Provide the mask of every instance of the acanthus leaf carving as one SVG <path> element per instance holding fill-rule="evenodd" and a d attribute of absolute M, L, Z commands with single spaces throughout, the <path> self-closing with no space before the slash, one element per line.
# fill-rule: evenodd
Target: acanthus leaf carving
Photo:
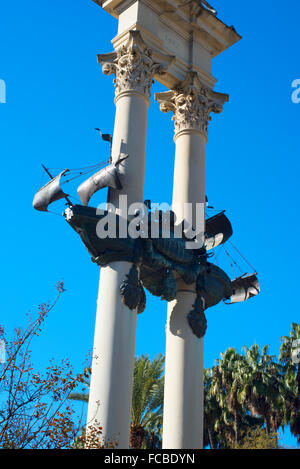
<path fill-rule="evenodd" d="M 184 82 L 172 91 L 157 93 L 155 97 L 160 104 L 161 111 L 165 113 L 172 111 L 176 134 L 181 131 L 194 129 L 199 131 L 207 136 L 209 122 L 211 119 L 211 113 L 221 113 L 223 109 L 223 105 L 228 99 L 228 95 L 215 92 L 202 84 L 196 72 L 189 72 Z"/>
<path fill-rule="evenodd" d="M 129 39 L 126 45 L 121 46 L 116 52 L 102 55 L 98 55 L 98 61 L 102 66 L 103 73 L 106 75 L 116 74 L 116 77 L 114 81 L 117 95 L 124 91 L 132 90 L 137 91 L 150 97 L 151 93 L 151 88 L 154 76 L 165 73 L 169 64 L 175 59 L 169 55 L 165 57 L 165 63 L 155 63 L 152 50 L 146 46 L 139 31 L 129 31 Z"/>

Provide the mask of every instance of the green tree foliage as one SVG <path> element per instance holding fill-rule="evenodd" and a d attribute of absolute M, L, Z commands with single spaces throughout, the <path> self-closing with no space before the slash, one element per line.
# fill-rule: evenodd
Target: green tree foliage
<path fill-rule="evenodd" d="M 300 445 L 300 363 L 295 363 L 292 359 L 292 354 L 295 342 L 300 339 L 300 324 L 292 323 L 290 334 L 291 335 L 282 337 L 282 344 L 280 348 L 279 356 L 280 362 L 282 366 L 285 386 L 286 409 L 286 419 L 289 423 L 291 432 L 297 439 Z"/>
<path fill-rule="evenodd" d="M 292 357 L 292 351 L 295 340 L 300 338 L 300 324 L 292 324 L 291 332 L 289 337 L 283 337 L 278 362 L 275 356 L 269 355 L 267 345 L 261 351 L 256 344 L 249 348 L 245 347 L 242 354 L 238 353 L 234 348 L 230 348 L 224 353 L 213 368 L 205 371 L 205 385 L 204 389 L 205 407 L 205 444 L 214 449 L 221 448 L 236 448 L 243 444 L 244 440 L 247 436 L 247 445 L 257 440 L 256 445 L 267 445 L 278 447 L 277 435 L 279 429 L 289 425 L 292 433 L 300 441 L 300 401 L 299 397 L 300 381 L 300 365 L 293 362 Z"/>
<path fill-rule="evenodd" d="M 136 358 L 134 368 L 133 399 L 132 401 L 131 422 L 130 447 L 138 449 L 144 447 L 154 447 L 159 446 L 159 438 L 162 425 L 163 405 L 164 377 L 163 379 L 164 356 L 160 355 L 151 361 L 148 356 L 143 356 Z"/>
<path fill-rule="evenodd" d="M 133 450 L 142 448 L 153 449 L 161 447 L 161 434 L 163 410 L 164 380 L 163 376 L 164 362 L 164 358 L 161 354 L 152 360 L 147 356 L 143 355 L 136 358 L 134 366 L 134 373 L 130 436 L 130 446 Z M 68 399 L 77 401 L 88 402 L 89 396 L 89 392 L 84 393 L 72 393 Z M 86 378 L 83 383 L 88 389 L 89 383 Z"/>
<path fill-rule="evenodd" d="M 261 350 L 256 343 L 250 348 L 244 347 L 241 353 L 232 348 L 227 349 L 213 367 L 204 371 L 204 445 L 214 449 L 242 448 L 247 449 L 271 449 L 279 447 L 277 437 L 279 429 L 289 425 L 292 433 L 300 441 L 300 401 L 299 397 L 300 381 L 300 366 L 292 361 L 293 342 L 300 337 L 300 324 L 292 324 L 290 337 L 283 337 L 278 362 L 275 356 L 270 355 L 268 345 Z M 135 361 L 130 443 L 132 448 L 151 448 L 160 447 L 163 409 L 163 372 L 164 358 L 160 355 L 152 361 L 146 356 L 140 356 Z M 88 401 L 88 394 L 72 394 L 72 399 Z M 84 384 L 88 386 L 87 379 Z"/>
<path fill-rule="evenodd" d="M 83 374 L 75 375 L 68 360 L 64 360 L 60 365 L 52 363 L 42 372 L 35 370 L 32 361 L 30 349 L 33 341 L 39 336 L 46 317 L 54 307 L 64 291 L 63 285 L 60 281 L 57 285 L 58 294 L 56 299 L 52 305 L 46 304 L 40 305 L 36 318 L 30 319 L 25 330 L 16 329 L 12 338 L 8 339 L 1 328 L 0 339 L 6 343 L 6 363 L 0 363 L 0 449 L 61 449 L 70 448 L 73 441 L 79 435 L 82 424 L 75 415 L 74 411 L 68 404 L 68 397 L 82 382 Z"/>
<path fill-rule="evenodd" d="M 204 418 L 205 440 L 205 444 L 209 445 L 212 449 L 221 449 L 232 448 L 236 446 L 240 440 L 241 434 L 254 426 L 263 424 L 263 420 L 257 415 L 251 415 L 248 409 L 245 401 L 241 396 L 243 389 L 243 382 L 242 378 L 246 362 L 245 357 L 237 353 L 235 349 L 229 348 L 221 357 L 213 368 L 205 371 L 205 381 L 204 404 L 205 414 Z"/>
<path fill-rule="evenodd" d="M 258 427 L 254 427 L 246 432 L 242 437 L 240 443 L 236 445 L 236 449 L 253 450 L 261 450 L 276 449 L 278 448 L 277 435 L 272 433 L 268 434 L 264 428 Z"/>

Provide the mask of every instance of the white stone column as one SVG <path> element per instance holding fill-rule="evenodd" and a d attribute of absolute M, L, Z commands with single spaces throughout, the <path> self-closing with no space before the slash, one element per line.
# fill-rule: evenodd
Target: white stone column
<path fill-rule="evenodd" d="M 204 339 L 198 339 L 193 333 L 187 321 L 187 315 L 193 308 L 196 297 L 196 286 L 185 285 L 181 280 L 178 284 L 178 291 L 176 299 L 168 305 L 168 315 L 166 329 L 165 395 L 164 400 L 163 439 L 163 449 L 201 449 L 203 445 L 203 376 L 204 354 Z M 176 149 L 173 197 L 173 208 L 179 222 L 184 219 L 184 204 L 193 203 L 193 218 L 195 215 L 195 203 L 203 203 L 202 217 L 198 226 L 203 234 L 205 229 L 205 151 L 209 118 L 211 112 L 221 112 L 223 103 L 228 100 L 228 96 L 214 92 L 202 85 L 196 73 L 191 71 L 182 85 L 173 91 L 156 94 L 156 99 L 160 102 L 162 112 L 174 112 Z"/>
<path fill-rule="evenodd" d="M 131 268 L 131 264 L 127 262 L 115 262 L 101 270 L 97 310 L 88 414 L 88 427 L 96 423 L 103 427 L 103 439 L 119 443 L 119 448 L 126 449 L 129 444 L 129 437 L 136 327 L 136 311 L 132 311 L 121 302 L 120 286 Z M 147 48 L 139 32 L 131 30 L 128 34 L 128 41 L 115 52 L 98 56 L 98 60 L 101 64 L 106 75 L 115 74 L 116 98 L 116 113 L 113 140 L 112 157 L 113 161 L 118 161 L 121 152 L 130 155 L 118 167 L 123 188 L 121 191 L 110 190 L 109 202 L 114 204 L 120 215 L 127 215 L 119 205 L 119 195 L 127 195 L 129 204 L 143 201 L 147 123 L 147 113 L 150 102 L 150 90 L 154 75 L 164 72 L 164 65 L 153 62 L 151 50 Z"/>

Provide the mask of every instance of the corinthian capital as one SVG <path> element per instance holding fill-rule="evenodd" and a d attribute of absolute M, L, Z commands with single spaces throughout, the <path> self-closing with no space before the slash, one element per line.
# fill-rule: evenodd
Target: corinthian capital
<path fill-rule="evenodd" d="M 172 111 L 174 115 L 172 119 L 175 123 L 175 132 L 176 134 L 184 130 L 198 130 L 206 136 L 208 132 L 208 125 L 211 118 L 210 113 L 221 113 L 223 109 L 223 104 L 228 101 L 229 97 L 227 94 L 216 93 L 202 84 L 196 72 L 189 72 L 184 82 L 175 89 L 171 91 L 156 94 L 155 98 L 160 104 L 161 111 L 166 113 Z"/>
<path fill-rule="evenodd" d="M 151 86 L 155 75 L 159 75 L 166 72 L 169 64 L 173 62 L 175 57 L 154 53 L 151 49 L 147 47 L 139 31 L 130 31 L 128 42 L 122 46 L 115 52 L 108 54 L 98 55 L 98 61 L 102 66 L 103 73 L 107 75 L 115 74 L 116 77 L 114 81 L 117 95 L 124 91 L 133 90 L 144 94 L 149 98 L 151 94 Z M 155 60 L 158 59 L 159 63 Z"/>

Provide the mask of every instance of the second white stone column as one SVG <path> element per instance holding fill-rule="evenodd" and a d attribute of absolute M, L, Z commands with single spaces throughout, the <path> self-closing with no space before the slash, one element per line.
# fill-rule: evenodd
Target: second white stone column
<path fill-rule="evenodd" d="M 201 449 L 203 445 L 203 377 L 204 353 L 204 339 L 198 339 L 192 332 L 187 320 L 187 315 L 193 308 L 196 297 L 195 285 L 186 285 L 181 280 L 178 284 L 178 291 L 176 299 L 168 305 L 168 314 L 166 328 L 166 353 L 163 433 L 163 449 Z M 190 72 L 180 87 L 173 91 L 157 94 L 156 98 L 160 103 L 162 112 L 174 112 L 176 149 L 173 196 L 173 209 L 179 222 L 185 219 L 185 204 L 192 203 L 193 225 L 196 229 L 196 204 L 200 204 L 197 223 L 197 229 L 203 237 L 205 229 L 205 150 L 209 117 L 211 112 L 221 112 L 223 103 L 228 99 L 227 95 L 215 93 L 201 84 L 195 72 Z"/>

